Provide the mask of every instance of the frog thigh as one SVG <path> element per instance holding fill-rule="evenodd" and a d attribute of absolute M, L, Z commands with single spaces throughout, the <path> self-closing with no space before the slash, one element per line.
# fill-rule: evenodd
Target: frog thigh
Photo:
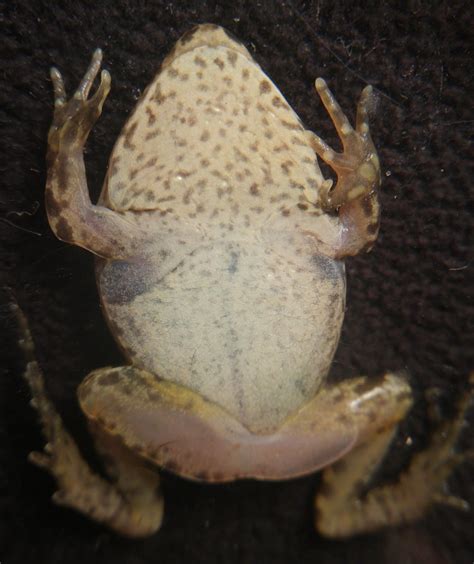
<path fill-rule="evenodd" d="M 361 430 L 359 444 L 345 458 L 324 470 L 321 489 L 315 500 L 316 515 L 315 524 L 320 533 L 329 537 L 346 537 L 375 530 L 384 526 L 395 525 L 416 520 L 421 517 L 434 502 L 442 502 L 457 508 L 465 509 L 466 503 L 459 499 L 446 494 L 446 481 L 454 468 L 473 453 L 457 454 L 454 448 L 465 422 L 465 416 L 474 395 L 474 378 L 471 378 L 471 388 L 462 396 L 455 418 L 440 425 L 427 448 L 414 456 L 409 466 L 395 483 L 386 484 L 368 489 L 367 485 L 388 449 L 397 429 L 397 422 L 403 418 L 411 404 L 411 395 L 406 384 L 401 379 L 398 386 L 386 387 L 387 376 L 382 383 L 371 388 L 366 383 L 365 397 L 369 400 L 366 405 L 364 397 L 354 396 L 352 408 L 360 409 L 362 424 L 365 414 L 372 413 L 369 426 Z M 343 383 L 346 395 L 350 395 L 353 382 Z M 362 388 L 365 384 L 361 382 L 357 387 Z"/>
<path fill-rule="evenodd" d="M 212 482 L 225 482 L 241 478 L 284 479 L 310 473 L 337 460 L 353 447 L 357 438 L 357 428 L 348 420 L 338 420 L 333 414 L 332 405 L 324 406 L 316 399 L 276 429 L 272 429 L 265 433 L 253 433 L 222 408 L 189 389 L 160 379 L 145 371 L 133 367 L 94 371 L 79 388 L 79 402 L 88 419 L 100 427 L 105 434 L 116 437 L 129 449 L 160 466 L 190 479 Z"/>

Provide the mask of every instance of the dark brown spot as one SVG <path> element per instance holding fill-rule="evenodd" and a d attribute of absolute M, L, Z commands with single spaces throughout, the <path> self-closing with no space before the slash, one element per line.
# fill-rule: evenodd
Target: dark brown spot
<path fill-rule="evenodd" d="M 300 130 L 301 128 L 301 126 L 297 123 L 287 122 L 289 121 L 284 120 L 280 120 L 281 125 L 286 128 L 292 130 Z"/>
<path fill-rule="evenodd" d="M 290 169 L 293 165 L 293 163 L 294 162 L 286 160 L 288 161 L 284 161 L 280 166 L 283 172 L 287 175 L 289 175 L 290 171 Z"/>
<path fill-rule="evenodd" d="M 211 169 L 211 174 L 216 177 L 222 179 L 224 178 L 223 174 L 217 169 L 213 169 L 212 171 Z"/>
<path fill-rule="evenodd" d="M 270 200 L 271 203 L 275 203 L 290 198 L 290 195 L 286 193 L 281 193 L 277 195 L 271 197 Z"/>
<path fill-rule="evenodd" d="M 156 156 L 149 159 L 144 166 L 144 168 L 153 167 L 156 163 L 158 159 Z"/>
<path fill-rule="evenodd" d="M 200 139 L 202 142 L 206 142 L 210 138 L 210 134 L 208 130 L 204 130 L 200 137 Z"/>
<path fill-rule="evenodd" d="M 178 71 L 175 69 L 171 67 L 169 67 L 167 71 L 168 76 L 172 78 L 177 77 L 178 75 Z"/>
<path fill-rule="evenodd" d="M 210 161 L 207 159 L 202 159 L 200 162 L 200 163 L 203 168 L 207 168 L 210 164 Z"/>
<path fill-rule="evenodd" d="M 223 69 L 225 65 L 223 60 L 218 57 L 216 57 L 213 62 L 218 66 L 220 70 L 224 70 Z"/>
<path fill-rule="evenodd" d="M 297 145 L 301 146 L 305 146 L 307 144 L 298 137 L 298 136 L 295 135 L 291 137 L 291 143 Z"/>
<path fill-rule="evenodd" d="M 265 79 L 261 81 L 259 87 L 260 94 L 264 94 L 270 92 L 271 88 L 271 86 L 268 80 Z"/>
<path fill-rule="evenodd" d="M 372 235 L 376 234 L 379 228 L 379 224 L 377 221 L 376 223 L 372 223 L 367 226 L 367 233 L 371 234 Z"/>
<path fill-rule="evenodd" d="M 53 219 L 60 215 L 63 209 L 61 203 L 57 201 L 52 190 L 47 190 L 45 195 L 46 205 L 49 217 Z"/>
<path fill-rule="evenodd" d="M 190 203 L 190 198 L 194 190 L 192 189 L 194 188 L 188 188 L 184 194 L 183 197 L 183 203 L 187 205 L 188 204 Z"/>
<path fill-rule="evenodd" d="M 189 74 L 187 73 L 182 73 L 184 74 L 180 75 L 180 80 L 183 81 L 187 81 L 189 78 Z"/>
<path fill-rule="evenodd" d="M 247 69 L 243 69 L 242 74 L 242 78 L 245 80 L 249 78 L 249 70 Z"/>
<path fill-rule="evenodd" d="M 109 170 L 109 178 L 115 175 L 118 171 L 118 162 L 120 161 L 120 157 L 118 156 L 116 156 L 111 160 Z"/>
<path fill-rule="evenodd" d="M 236 160 L 246 162 L 248 162 L 249 159 L 248 158 L 238 147 L 234 147 L 234 151 L 236 158 Z"/>
<path fill-rule="evenodd" d="M 272 99 L 272 104 L 274 107 L 283 108 L 287 108 L 287 104 L 284 103 L 278 96 L 274 96 Z"/>
<path fill-rule="evenodd" d="M 150 126 L 154 124 L 156 120 L 156 116 L 150 107 L 148 107 L 146 108 L 146 112 L 148 115 L 148 125 Z"/>
<path fill-rule="evenodd" d="M 194 63 L 199 66 L 203 68 L 207 68 L 207 64 L 205 60 L 199 56 L 196 56 L 194 59 Z"/>
<path fill-rule="evenodd" d="M 137 175 L 139 171 L 138 169 L 131 169 L 129 173 L 129 178 L 130 180 L 134 180 Z"/>
<path fill-rule="evenodd" d="M 285 208 L 281 211 L 282 215 L 286 217 L 290 215 L 290 210 Z"/>
<path fill-rule="evenodd" d="M 365 197 L 360 200 L 362 209 L 366 217 L 370 217 L 373 213 L 373 203 L 372 198 L 370 195 L 369 197 Z"/>
<path fill-rule="evenodd" d="M 235 65 L 237 58 L 237 53 L 234 51 L 229 51 L 231 50 L 227 51 L 227 58 L 233 68 Z"/>
<path fill-rule="evenodd" d="M 153 95 L 151 99 L 157 103 L 157 104 L 161 104 L 166 98 L 161 89 L 161 85 L 158 83 L 155 88 L 154 94 Z"/>
<path fill-rule="evenodd" d="M 137 122 L 134 122 L 126 131 L 124 137 L 124 148 L 133 150 L 136 147 L 132 143 L 133 136 L 137 128 Z"/>
<path fill-rule="evenodd" d="M 298 202 L 297 207 L 302 210 L 306 210 L 308 209 L 308 205 L 303 203 L 299 203 Z"/>
<path fill-rule="evenodd" d="M 249 193 L 255 196 L 259 195 L 260 192 L 257 184 L 255 183 L 253 183 L 250 187 L 249 191 L 251 192 Z"/>
<path fill-rule="evenodd" d="M 61 217 L 57 222 L 55 231 L 58 238 L 67 242 L 73 242 L 73 231 L 71 227 L 65 218 Z"/>

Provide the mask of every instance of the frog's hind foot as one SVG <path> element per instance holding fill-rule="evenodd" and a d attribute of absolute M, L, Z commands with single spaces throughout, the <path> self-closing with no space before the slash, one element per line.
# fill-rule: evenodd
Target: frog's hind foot
<path fill-rule="evenodd" d="M 459 400 L 454 418 L 448 421 L 439 423 L 428 447 L 415 455 L 407 472 L 406 479 L 410 479 L 427 490 L 426 496 L 429 496 L 428 503 L 442 503 L 463 510 L 469 510 L 469 505 L 465 500 L 450 494 L 446 482 L 455 468 L 466 461 L 474 459 L 474 449 L 463 452 L 457 452 L 456 447 L 460 436 L 466 424 L 466 414 L 473 405 L 474 397 L 474 371 L 470 376 L 468 389 Z M 439 414 L 435 413 L 433 418 L 438 420 Z"/>
<path fill-rule="evenodd" d="M 324 182 L 321 193 L 321 207 L 327 211 L 337 211 L 347 234 L 346 239 L 341 242 L 341 248 L 336 250 L 337 258 L 356 254 L 361 250 L 370 250 L 378 235 L 380 211 L 378 196 L 381 180 L 380 165 L 376 150 L 370 136 L 368 117 L 369 109 L 373 102 L 372 86 L 367 86 L 362 92 L 357 109 L 356 126 L 354 130 L 347 118 L 323 79 L 317 78 L 315 85 L 319 95 L 334 124 L 343 146 L 343 153 L 337 153 L 324 141 L 312 132 L 309 133 L 309 141 L 317 155 L 337 173 L 337 183 L 334 188 L 331 181 Z"/>
<path fill-rule="evenodd" d="M 370 462 L 379 459 L 386 452 L 393 435 L 393 429 L 382 430 L 361 444 L 342 461 L 324 471 L 322 489 L 316 501 L 317 515 L 316 526 L 321 533 L 330 537 L 346 537 L 375 530 L 384 526 L 395 525 L 414 521 L 422 517 L 434 503 L 442 503 L 461 510 L 468 510 L 470 504 L 448 492 L 446 483 L 454 469 L 466 460 L 474 458 L 474 450 L 463 453 L 456 452 L 456 447 L 465 424 L 467 412 L 472 404 L 474 396 L 474 373 L 470 379 L 470 387 L 460 400 L 455 417 L 449 421 L 439 424 L 428 447 L 424 450 L 414 455 L 408 468 L 401 476 L 398 482 L 372 488 L 364 495 L 366 484 L 371 475 Z"/>
<path fill-rule="evenodd" d="M 61 417 L 46 394 L 43 374 L 34 356 L 34 346 L 26 318 L 21 310 L 16 304 L 12 308 L 17 317 L 21 334 L 20 343 L 25 355 L 27 364 L 24 376 L 29 386 L 32 397 L 30 402 L 37 412 L 41 421 L 43 434 L 46 440 L 43 452 L 33 452 L 28 456 L 31 462 L 49 472 L 56 481 L 58 489 L 53 495 L 53 500 L 56 504 L 70 507 L 98 522 L 105 524 L 123 535 L 135 537 L 147 536 L 155 532 L 161 524 L 162 512 L 162 501 L 159 502 L 159 517 L 151 523 L 144 519 L 139 507 L 130 496 L 128 497 L 111 483 L 92 471 L 80 452 L 74 440 L 65 427 Z M 156 475 L 154 484 L 156 489 L 158 478 Z"/>

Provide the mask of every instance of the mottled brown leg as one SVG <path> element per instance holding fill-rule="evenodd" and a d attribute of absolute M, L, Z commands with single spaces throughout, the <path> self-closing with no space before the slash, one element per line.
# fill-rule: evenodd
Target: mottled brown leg
<path fill-rule="evenodd" d="M 81 246 L 104 258 L 124 258 L 130 254 L 130 245 L 135 235 L 133 227 L 121 215 L 101 206 L 93 205 L 90 200 L 87 185 L 83 155 L 84 146 L 91 129 L 101 113 L 104 102 L 110 90 L 110 75 L 106 70 L 102 71 L 100 84 L 96 92 L 89 98 L 89 92 L 100 68 L 103 53 L 98 49 L 94 54 L 89 68 L 72 98 L 67 101 L 62 76 L 56 68 L 51 69 L 51 78 L 53 83 L 55 98 L 54 115 L 48 138 L 48 173 L 46 191 L 46 206 L 50 225 L 57 237 L 67 242 Z"/>
<path fill-rule="evenodd" d="M 315 134 L 310 133 L 310 141 L 315 151 L 337 174 L 337 185 L 333 188 L 330 182 L 325 183 L 321 197 L 322 208 L 328 211 L 338 211 L 340 220 L 344 228 L 339 247 L 336 251 L 336 259 L 355 255 L 362 251 L 370 250 L 378 235 L 380 210 L 378 194 L 381 180 L 379 159 L 369 133 L 368 110 L 372 100 L 372 89 L 369 85 L 363 90 L 357 107 L 356 129 L 354 130 L 322 78 L 317 78 L 316 89 L 335 126 L 343 146 L 343 153 L 337 153 Z"/>
<path fill-rule="evenodd" d="M 381 428 L 376 434 L 367 437 L 365 441 L 343 459 L 324 471 L 322 481 L 321 489 L 315 501 L 316 515 L 316 529 L 325 536 L 339 538 L 372 531 L 384 526 L 395 525 L 416 520 L 422 516 L 433 503 L 440 502 L 461 509 L 466 509 L 467 504 L 462 500 L 446 493 L 446 481 L 454 468 L 474 453 L 456 454 L 454 448 L 465 422 L 465 416 L 473 397 L 472 382 L 471 389 L 463 397 L 458 408 L 457 416 L 453 420 L 439 426 L 428 448 L 414 456 L 410 465 L 406 472 L 402 474 L 398 482 L 373 488 L 363 495 L 368 482 L 388 450 L 396 428 Z"/>
<path fill-rule="evenodd" d="M 45 389 L 43 375 L 34 356 L 34 347 L 25 317 L 19 308 L 15 307 L 22 335 L 21 344 L 27 360 L 25 376 L 30 388 L 32 396 L 31 404 L 37 411 L 41 421 L 43 433 L 47 442 L 43 452 L 32 452 L 28 460 L 49 472 L 56 480 L 58 489 L 53 496 L 53 500 L 56 504 L 70 507 L 96 521 L 104 524 L 123 535 L 133 537 L 142 537 L 150 535 L 157 531 L 161 525 L 163 510 L 163 502 L 158 490 L 159 478 L 157 474 L 147 469 L 139 459 L 111 440 L 98 441 L 101 445 L 101 454 L 107 454 L 107 469 L 111 471 L 112 483 L 92 471 L 80 452 L 74 440 L 64 426 L 62 419 L 49 399 Z"/>

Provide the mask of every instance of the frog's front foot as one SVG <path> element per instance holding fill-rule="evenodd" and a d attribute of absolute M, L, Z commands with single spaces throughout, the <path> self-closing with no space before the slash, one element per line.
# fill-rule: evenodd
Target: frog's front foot
<path fill-rule="evenodd" d="M 310 142 L 315 152 L 337 173 L 337 184 L 333 188 L 331 180 L 323 183 L 320 199 L 322 208 L 328 211 L 338 211 L 343 228 L 340 246 L 335 252 L 337 258 L 356 254 L 362 250 L 370 250 L 378 234 L 380 209 L 378 195 L 381 179 L 379 159 L 369 132 L 368 111 L 373 99 L 372 86 L 367 86 L 362 92 L 358 105 L 355 130 L 351 125 L 323 79 L 317 78 L 315 85 L 323 103 L 335 126 L 343 146 L 343 153 L 337 153 L 324 141 L 314 133 L 310 133 Z"/>
<path fill-rule="evenodd" d="M 82 150 L 91 128 L 100 116 L 104 102 L 110 90 L 111 78 L 107 71 L 102 71 L 100 84 L 94 95 L 88 98 L 93 83 L 100 69 L 102 58 L 102 49 L 97 49 L 94 53 L 90 64 L 79 86 L 71 99 L 67 100 L 63 79 L 59 70 L 53 67 L 50 72 L 54 90 L 54 112 L 53 121 L 49 131 L 48 139 L 50 156 L 58 151 L 60 143 L 65 143 L 68 147 L 77 146 L 77 149 Z"/>

